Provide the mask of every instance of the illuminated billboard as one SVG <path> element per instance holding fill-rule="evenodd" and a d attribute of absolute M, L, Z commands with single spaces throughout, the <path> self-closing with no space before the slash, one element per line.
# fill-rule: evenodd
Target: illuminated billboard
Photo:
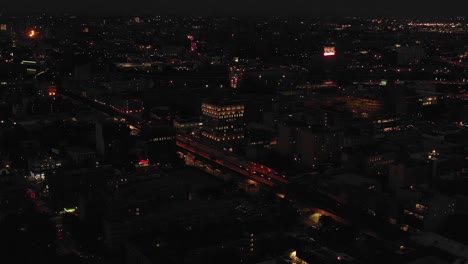
<path fill-rule="evenodd" d="M 335 56 L 336 53 L 335 48 L 334 46 L 326 46 L 324 47 L 323 56 L 327 57 L 330 56 Z"/>

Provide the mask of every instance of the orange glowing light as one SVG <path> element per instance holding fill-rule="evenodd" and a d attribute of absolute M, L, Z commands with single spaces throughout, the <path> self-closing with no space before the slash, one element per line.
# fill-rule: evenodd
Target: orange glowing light
<path fill-rule="evenodd" d="M 57 87 L 55 86 L 49 86 L 48 91 L 48 95 L 51 96 L 55 96 L 57 92 Z"/>
<path fill-rule="evenodd" d="M 286 195 L 281 193 L 277 193 L 276 195 L 278 198 L 285 199 Z"/>
<path fill-rule="evenodd" d="M 29 31 L 27 35 L 29 36 L 27 37 L 33 38 L 37 36 L 38 32 L 35 30 L 33 29 Z"/>

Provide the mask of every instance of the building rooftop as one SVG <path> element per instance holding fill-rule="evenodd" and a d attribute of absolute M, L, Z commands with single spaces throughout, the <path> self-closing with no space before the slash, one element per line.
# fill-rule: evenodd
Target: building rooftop
<path fill-rule="evenodd" d="M 372 185 L 376 185 L 377 183 L 376 181 L 357 174 L 353 174 L 343 173 L 345 174 L 340 174 L 332 176 L 332 180 L 331 180 L 334 184 L 349 185 L 355 186 Z"/>
<path fill-rule="evenodd" d="M 407 264 L 449 264 L 449 263 L 438 258 L 433 256 L 426 256 L 421 258 L 420 258 L 416 260 L 410 262 Z"/>
<path fill-rule="evenodd" d="M 423 232 L 413 236 L 409 239 L 423 246 L 428 247 L 433 247 L 441 250 L 451 254 L 457 257 L 462 257 L 460 258 L 468 259 L 468 246 L 447 238 L 438 234 L 431 232 Z"/>

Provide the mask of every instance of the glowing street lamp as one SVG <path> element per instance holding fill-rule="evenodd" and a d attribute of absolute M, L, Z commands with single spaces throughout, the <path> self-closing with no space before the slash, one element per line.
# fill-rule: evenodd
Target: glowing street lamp
<path fill-rule="evenodd" d="M 35 29 L 32 29 L 27 32 L 27 35 L 29 38 L 33 38 L 37 37 L 38 33 Z"/>

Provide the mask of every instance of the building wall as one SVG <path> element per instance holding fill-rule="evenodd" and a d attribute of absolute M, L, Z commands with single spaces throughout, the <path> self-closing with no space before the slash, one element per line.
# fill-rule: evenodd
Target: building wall
<path fill-rule="evenodd" d="M 343 146 L 343 133 L 340 131 L 327 131 L 317 130 L 313 127 L 302 124 L 284 124 L 279 127 L 278 148 L 279 155 L 291 157 L 297 162 L 310 167 L 316 166 L 321 162 L 329 158 L 337 157 Z"/>

